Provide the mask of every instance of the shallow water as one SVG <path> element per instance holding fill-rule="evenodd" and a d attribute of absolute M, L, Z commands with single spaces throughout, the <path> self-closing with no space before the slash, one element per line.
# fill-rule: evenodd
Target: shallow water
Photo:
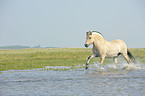
<path fill-rule="evenodd" d="M 25 70 L 9 71 L 5 71 L 0 74 L 0 96 L 144 96 L 145 92 L 145 65 L 143 64 L 130 65 L 126 64 L 119 64 L 116 69 L 113 65 L 105 65 L 101 68 L 98 68 L 99 64 L 91 64 L 88 70 L 83 69 L 85 68 L 72 69 L 65 71 L 42 70 L 38 69 L 34 70 Z M 47 67 L 45 68 L 54 68 L 51 66 Z M 63 66 L 60 67 L 63 68 Z"/>

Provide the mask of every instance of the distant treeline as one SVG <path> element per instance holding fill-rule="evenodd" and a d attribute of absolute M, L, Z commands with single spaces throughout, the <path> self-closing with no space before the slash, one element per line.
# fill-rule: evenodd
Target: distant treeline
<path fill-rule="evenodd" d="M 56 47 L 40 47 L 40 45 L 32 47 L 26 46 L 17 45 L 14 45 L 10 46 L 0 46 L 0 49 L 20 49 L 33 48 L 58 48 Z"/>

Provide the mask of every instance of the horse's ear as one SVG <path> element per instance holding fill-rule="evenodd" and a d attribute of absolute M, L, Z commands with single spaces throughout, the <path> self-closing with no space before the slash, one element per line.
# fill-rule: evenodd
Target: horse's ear
<path fill-rule="evenodd" d="M 85 35 L 89 36 L 87 35 L 92 35 L 92 32 L 90 31 L 85 33 L 87 34 Z"/>
<path fill-rule="evenodd" d="M 89 32 L 86 32 L 87 37 L 89 34 Z"/>
<path fill-rule="evenodd" d="M 93 32 L 89 31 L 89 35 L 92 35 L 92 33 Z"/>
<path fill-rule="evenodd" d="M 90 35 L 92 35 L 92 32 L 90 32 Z"/>

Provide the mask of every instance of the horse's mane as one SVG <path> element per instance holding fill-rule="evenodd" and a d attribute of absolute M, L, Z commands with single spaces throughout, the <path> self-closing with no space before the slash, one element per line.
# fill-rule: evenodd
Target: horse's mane
<path fill-rule="evenodd" d="M 104 37 L 100 32 L 96 31 L 91 31 L 94 33 L 99 33 L 104 39 Z"/>

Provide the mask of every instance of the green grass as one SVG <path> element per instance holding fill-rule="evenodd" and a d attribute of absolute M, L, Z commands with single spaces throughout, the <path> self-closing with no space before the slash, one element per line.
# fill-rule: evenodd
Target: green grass
<path fill-rule="evenodd" d="M 37 68 L 43 68 L 46 66 L 74 66 L 81 65 L 85 64 L 86 60 L 87 60 L 88 56 L 92 54 L 92 49 L 90 48 L 53 48 L 49 49 L 0 49 L 0 71 L 9 70 L 21 70 Z M 141 62 L 145 62 L 145 48 L 133 48 L 129 50 L 133 53 L 133 55 L 136 57 L 140 58 Z M 100 61 L 100 59 L 98 58 L 93 58 L 90 63 Z M 112 62 L 112 58 L 110 59 L 105 59 L 105 62 L 103 63 L 107 64 L 108 62 Z M 72 68 L 73 70 L 73 67 Z"/>

